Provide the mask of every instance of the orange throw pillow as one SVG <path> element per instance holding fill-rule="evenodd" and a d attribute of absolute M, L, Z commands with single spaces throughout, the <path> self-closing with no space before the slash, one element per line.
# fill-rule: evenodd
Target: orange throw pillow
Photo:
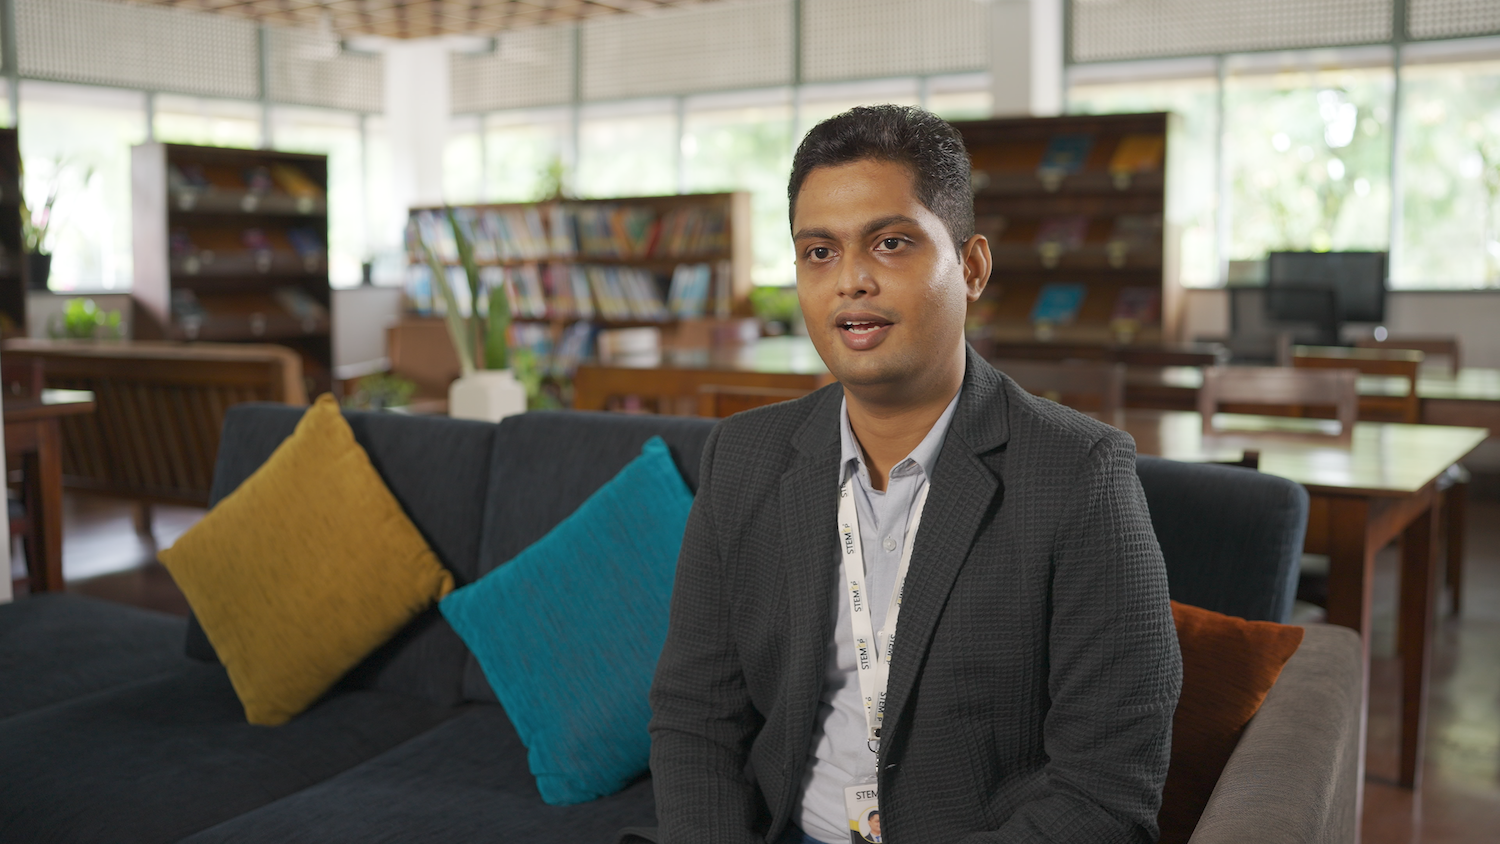
<path fill-rule="evenodd" d="M 1187 843 L 1246 724 L 1257 711 L 1288 660 L 1301 644 L 1305 631 L 1300 627 L 1259 621 L 1253 622 L 1171 601 L 1171 605 L 1178 634 L 1183 666 L 1182 690 L 1173 725 L 1171 758 L 1159 818 L 1161 844 Z"/>

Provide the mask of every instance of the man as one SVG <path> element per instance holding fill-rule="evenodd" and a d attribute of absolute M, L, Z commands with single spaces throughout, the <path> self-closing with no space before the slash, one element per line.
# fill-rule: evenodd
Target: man
<path fill-rule="evenodd" d="M 701 481 L 681 550 L 668 635 L 652 689 L 652 764 L 662 844 L 858 841 L 860 821 L 878 809 L 885 842 L 1153 842 L 1181 673 L 1163 563 L 1136 475 L 1132 440 L 1120 431 L 1025 393 L 968 348 L 963 333 L 966 308 L 986 286 L 992 262 L 985 237 L 974 234 L 968 157 L 954 128 L 917 108 L 857 107 L 812 129 L 795 156 L 788 190 L 800 302 L 813 344 L 839 383 L 802 399 L 742 413 L 719 424 L 706 444 Z"/>

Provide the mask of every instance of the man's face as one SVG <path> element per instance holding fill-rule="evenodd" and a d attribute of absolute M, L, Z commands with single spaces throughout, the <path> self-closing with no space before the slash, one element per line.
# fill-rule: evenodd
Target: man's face
<path fill-rule="evenodd" d="M 981 293 L 990 268 L 987 245 L 979 235 L 964 244 L 962 262 L 944 223 L 918 200 L 909 168 L 898 163 L 864 160 L 812 170 L 804 181 L 797 198 L 793 222 L 798 295 L 810 337 L 831 373 L 847 387 L 874 389 L 893 396 L 909 394 L 935 366 L 950 361 L 961 343 L 967 304 Z M 983 251 L 982 264 L 971 253 Z"/>

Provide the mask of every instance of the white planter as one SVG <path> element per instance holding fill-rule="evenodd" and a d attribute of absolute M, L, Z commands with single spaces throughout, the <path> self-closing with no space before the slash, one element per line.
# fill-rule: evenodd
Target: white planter
<path fill-rule="evenodd" d="M 527 408 L 527 398 L 524 386 L 515 379 L 511 371 L 507 370 L 481 370 L 459 378 L 449 388 L 449 415 L 454 418 L 497 422 L 508 416 L 524 413 Z"/>

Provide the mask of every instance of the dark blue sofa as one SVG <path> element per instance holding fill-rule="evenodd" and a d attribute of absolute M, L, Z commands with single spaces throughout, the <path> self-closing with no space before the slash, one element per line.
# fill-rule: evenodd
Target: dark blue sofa
<path fill-rule="evenodd" d="M 649 777 L 608 798 L 568 808 L 544 805 L 527 768 L 525 750 L 470 653 L 434 609 L 365 661 L 313 708 L 282 727 L 250 726 L 208 642 L 190 621 L 70 596 L 42 596 L 0 606 L 0 842 L 510 842 L 571 844 L 612 841 L 620 828 L 656 825 Z M 663 436 L 690 487 L 696 489 L 700 452 L 713 423 L 707 420 L 580 413 L 530 413 L 495 425 L 431 418 L 352 413 L 347 418 L 378 471 L 460 585 L 470 583 L 541 537 L 635 456 L 650 435 Z M 1138 467 L 1167 556 L 1174 597 L 1246 618 L 1286 619 L 1308 501 L 1297 485 L 1237 468 L 1192 466 L 1142 458 Z M 292 432 L 301 410 L 275 405 L 242 405 L 229 411 L 215 472 L 214 501 L 234 490 Z"/>

